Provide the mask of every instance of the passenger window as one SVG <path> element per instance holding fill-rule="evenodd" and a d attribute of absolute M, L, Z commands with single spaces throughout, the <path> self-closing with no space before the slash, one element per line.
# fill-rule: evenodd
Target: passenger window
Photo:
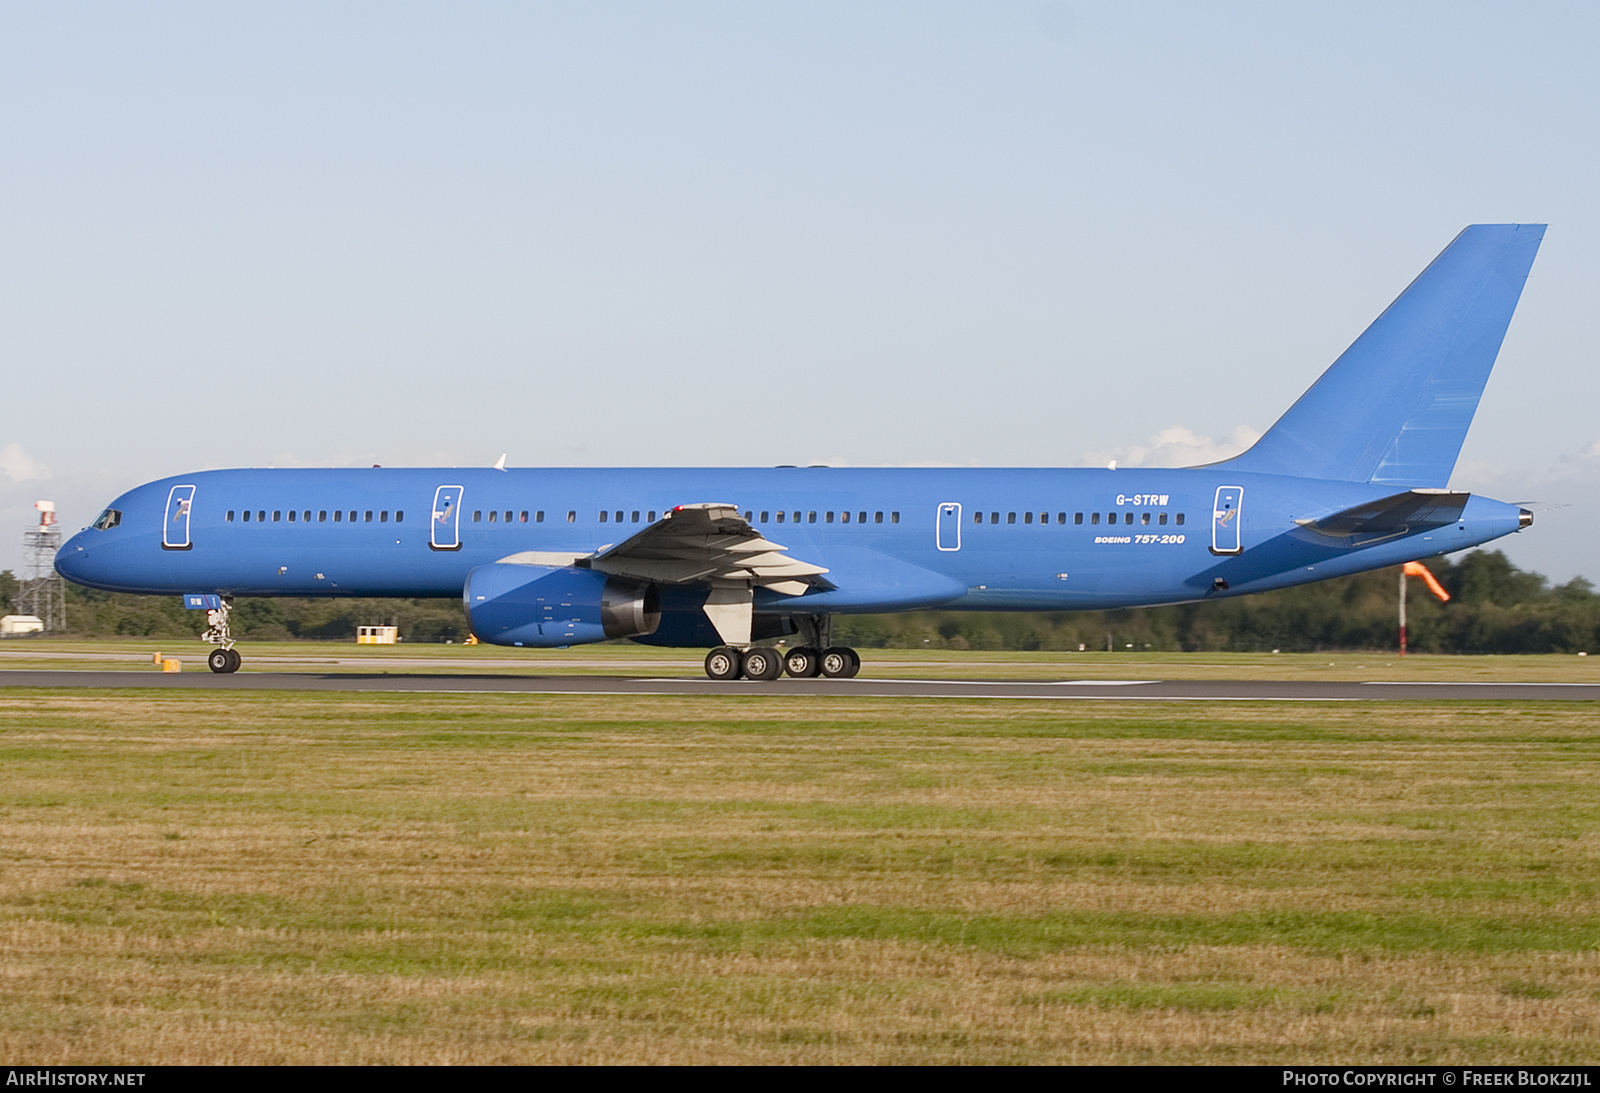
<path fill-rule="evenodd" d="M 1182 526 L 1185 522 L 1185 515 L 1182 513 L 1177 513 L 1175 520 L 1176 525 Z"/>
<path fill-rule="evenodd" d="M 1142 514 L 1141 515 L 1141 525 L 1149 525 L 1151 521 L 1151 514 L 1147 512 Z"/>
<path fill-rule="evenodd" d="M 1013 512 L 1009 512 L 1007 515 L 1007 524 L 1016 524 L 1016 514 Z"/>
<path fill-rule="evenodd" d="M 1044 525 L 1049 523 L 1049 515 L 1046 511 L 1039 514 L 1039 524 Z M 1064 515 L 1063 513 L 1060 521 L 1064 523 Z"/>
<path fill-rule="evenodd" d="M 395 523 L 403 522 L 403 510 L 396 510 L 395 515 Z"/>
<path fill-rule="evenodd" d="M 1124 524 L 1129 525 L 1133 523 L 1134 514 L 1131 512 L 1126 512 L 1124 515 Z"/>
<path fill-rule="evenodd" d="M 473 522 L 480 522 L 482 518 L 482 510 L 475 510 L 473 513 Z M 352 521 L 356 515 L 352 512 Z"/>
<path fill-rule="evenodd" d="M 1030 512 L 1024 514 L 1024 521 L 1025 525 L 1031 525 L 1033 522 L 1033 514 Z"/>
<path fill-rule="evenodd" d="M 656 512 L 653 510 L 649 510 L 646 517 L 647 521 L 653 523 L 656 521 Z"/>
<path fill-rule="evenodd" d="M 529 513 L 526 509 L 519 512 L 519 523 L 527 523 L 529 520 Z"/>
<path fill-rule="evenodd" d="M 767 522 L 769 519 L 769 511 L 762 511 L 759 518 L 760 522 Z"/>
<path fill-rule="evenodd" d="M 896 511 L 890 514 L 891 523 L 896 524 L 900 523 L 900 513 Z"/>
<path fill-rule="evenodd" d="M 545 515 L 543 510 L 537 510 L 535 513 L 534 522 L 539 523 L 544 522 L 544 517 Z"/>
<path fill-rule="evenodd" d="M 354 522 L 357 520 L 358 514 L 355 510 L 351 510 L 348 515 L 349 522 Z"/>
<path fill-rule="evenodd" d="M 606 510 L 601 510 L 598 515 L 598 522 L 602 523 L 606 523 L 608 518 L 608 514 Z"/>
<path fill-rule="evenodd" d="M 496 510 L 489 510 L 488 522 L 497 522 L 497 516 L 498 514 Z M 370 520 L 370 513 L 369 518 Z"/>
<path fill-rule="evenodd" d="M 624 518 L 624 514 L 622 510 L 615 511 L 615 522 L 622 523 Z"/>
<path fill-rule="evenodd" d="M 576 514 L 574 510 L 569 510 L 566 515 L 566 519 L 568 523 L 575 523 Z"/>
<path fill-rule="evenodd" d="M 824 513 L 825 518 L 824 522 L 831 525 L 834 521 L 834 512 L 828 511 Z"/>
<path fill-rule="evenodd" d="M 250 510 L 244 510 L 242 514 L 243 522 L 250 522 L 251 518 L 251 514 Z"/>
<path fill-rule="evenodd" d="M 1080 525 L 1083 523 L 1083 513 L 1078 512 L 1074 514 L 1074 525 Z M 1064 523 L 1064 514 L 1062 514 L 1063 518 Z"/>
<path fill-rule="evenodd" d="M 342 522 L 343 515 L 342 510 L 335 510 L 333 513 L 333 518 L 334 522 Z"/>
<path fill-rule="evenodd" d="M 785 523 L 785 513 L 779 510 L 776 514 L 776 522 L 780 524 Z"/>
<path fill-rule="evenodd" d="M 1100 522 L 1100 512 L 1095 512 L 1090 514 L 1090 521 L 1091 525 L 1098 525 Z"/>
<path fill-rule="evenodd" d="M 817 511 L 810 511 L 808 515 L 808 522 L 814 524 L 817 520 Z"/>
<path fill-rule="evenodd" d="M 989 520 L 990 524 L 998 524 L 999 520 L 999 513 L 991 511 Z"/>
<path fill-rule="evenodd" d="M 235 516 L 234 510 L 227 510 L 225 518 L 226 522 L 234 522 Z"/>
<path fill-rule="evenodd" d="M 801 523 L 801 513 L 797 511 L 792 513 L 792 523 Z"/>
<path fill-rule="evenodd" d="M 302 522 L 311 522 L 312 514 L 310 510 L 304 510 L 302 516 Z"/>
<path fill-rule="evenodd" d="M 880 511 L 874 513 L 874 523 L 882 524 L 883 520 L 883 513 Z"/>
<path fill-rule="evenodd" d="M 980 511 L 974 511 L 973 518 L 975 524 L 983 524 L 983 513 Z"/>
<path fill-rule="evenodd" d="M 388 522 L 389 514 L 388 510 L 381 510 L 379 514 L 379 520 L 384 523 Z"/>
<path fill-rule="evenodd" d="M 365 522 L 372 522 L 373 518 L 373 510 L 366 510 L 364 514 L 364 518 Z"/>
<path fill-rule="evenodd" d="M 747 523 L 752 522 L 753 518 L 753 511 L 747 510 L 744 514 L 744 519 Z"/>
<path fill-rule="evenodd" d="M 281 510 L 274 510 L 272 514 L 272 518 L 273 522 L 280 522 L 281 516 Z"/>
<path fill-rule="evenodd" d="M 318 515 L 318 522 L 325 522 L 327 518 L 327 510 L 319 510 Z"/>
<path fill-rule="evenodd" d="M 848 511 L 843 511 L 840 515 L 841 523 L 848 524 L 851 522 L 851 513 Z"/>
<path fill-rule="evenodd" d="M 858 523 L 863 524 L 867 523 L 867 512 L 861 510 L 858 514 Z"/>
<path fill-rule="evenodd" d="M 266 522 L 266 512 L 263 510 L 258 510 L 257 517 L 257 522 Z"/>
<path fill-rule="evenodd" d="M 288 510 L 288 516 L 289 522 L 296 522 L 297 515 L 296 510 Z"/>
<path fill-rule="evenodd" d="M 1168 514 L 1163 512 L 1158 515 L 1158 524 L 1163 526 L 1167 524 Z"/>

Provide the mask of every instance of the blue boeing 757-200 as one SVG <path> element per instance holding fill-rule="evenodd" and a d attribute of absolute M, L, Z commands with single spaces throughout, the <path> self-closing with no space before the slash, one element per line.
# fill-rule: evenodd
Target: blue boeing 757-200
<path fill-rule="evenodd" d="M 217 470 L 164 479 L 128 491 L 60 549 L 55 566 L 66 579 L 101 590 L 182 595 L 189 606 L 207 611 L 213 672 L 238 670 L 228 613 L 234 596 L 463 596 L 472 630 L 483 642 L 553 648 L 619 638 L 669 646 L 712 647 L 705 670 L 716 679 L 855 675 L 860 658 L 829 640 L 832 615 L 921 609 L 1072 610 L 1178 603 L 1265 591 L 1461 550 L 1530 526 L 1526 509 L 1447 488 L 1451 473 L 1545 229 L 1539 225 L 1478 225 L 1465 229 L 1252 448 L 1230 461 L 1184 469 L 521 469 Z M 757 642 L 799 633 L 799 643 L 783 655 Z"/>

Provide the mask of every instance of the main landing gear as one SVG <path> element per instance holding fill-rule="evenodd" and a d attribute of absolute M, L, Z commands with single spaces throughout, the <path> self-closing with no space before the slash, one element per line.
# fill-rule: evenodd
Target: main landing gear
<path fill-rule="evenodd" d="M 795 678 L 854 678 L 860 670 L 861 659 L 854 649 L 831 646 L 831 619 L 824 614 L 794 617 L 803 644 L 782 654 L 770 648 L 756 647 L 741 651 L 729 646 L 718 647 L 709 653 L 705 662 L 706 673 L 712 680 L 727 681 L 742 677 L 758 681 L 771 681 L 784 672 Z"/>
<path fill-rule="evenodd" d="M 719 681 L 731 681 L 742 677 L 754 681 L 772 681 L 786 671 L 794 678 L 814 678 L 820 675 L 829 678 L 854 678 L 860 670 L 861 659 L 854 649 L 840 647 L 820 650 L 810 647 L 793 648 L 785 654 L 771 648 L 759 647 L 742 651 L 724 646 L 713 650 L 706 656 L 705 669 L 708 678 Z"/>
<path fill-rule="evenodd" d="M 219 646 L 208 655 L 208 665 L 211 671 L 220 674 L 230 674 L 239 670 L 243 658 L 235 649 L 229 625 L 231 601 L 223 598 L 220 606 L 207 611 L 208 630 L 201 636 L 201 640 Z"/>

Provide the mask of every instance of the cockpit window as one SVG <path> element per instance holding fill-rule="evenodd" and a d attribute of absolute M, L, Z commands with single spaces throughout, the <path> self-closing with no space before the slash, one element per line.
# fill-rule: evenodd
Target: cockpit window
<path fill-rule="evenodd" d="M 119 525 L 123 514 L 119 510 L 108 508 L 100 514 L 91 526 L 97 530 L 108 530 Z"/>

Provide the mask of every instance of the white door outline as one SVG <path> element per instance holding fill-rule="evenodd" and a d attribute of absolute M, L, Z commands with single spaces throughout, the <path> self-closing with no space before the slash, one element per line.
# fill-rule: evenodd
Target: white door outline
<path fill-rule="evenodd" d="M 959 551 L 961 544 L 961 504 L 956 502 L 946 502 L 938 504 L 936 519 L 936 543 L 938 550 L 948 552 Z"/>
<path fill-rule="evenodd" d="M 462 545 L 459 532 L 460 512 L 465 488 L 460 485 L 442 485 L 436 489 L 430 520 L 430 549 L 450 551 L 461 549 Z"/>
<path fill-rule="evenodd" d="M 1213 508 L 1211 553 L 1219 555 L 1232 555 L 1242 553 L 1241 529 L 1243 488 L 1238 486 L 1220 486 L 1216 491 Z"/>
<path fill-rule="evenodd" d="M 173 486 L 169 493 L 163 524 L 162 545 L 165 550 L 189 550 L 193 545 L 190 538 L 190 517 L 195 486 L 191 484 Z"/>

